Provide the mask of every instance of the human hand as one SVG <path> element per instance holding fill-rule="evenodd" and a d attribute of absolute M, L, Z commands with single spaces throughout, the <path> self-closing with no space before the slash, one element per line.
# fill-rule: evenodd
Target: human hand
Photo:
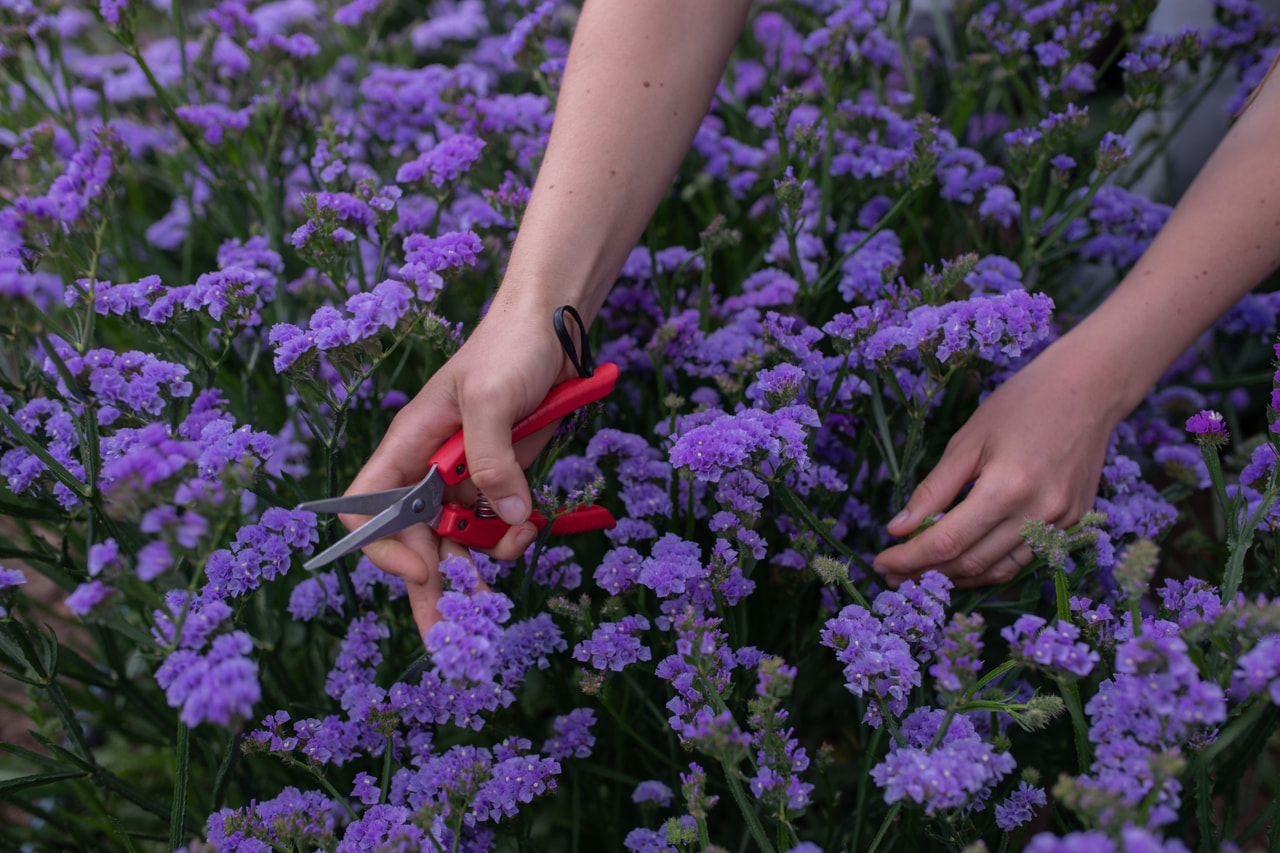
<path fill-rule="evenodd" d="M 573 374 L 551 324 L 551 311 L 522 310 L 497 301 L 465 344 L 394 418 L 382 441 L 345 493 L 356 494 L 398 488 L 418 483 L 429 471 L 431 457 L 461 426 L 471 479 L 446 492 L 445 500 L 473 504 L 477 489 L 485 494 L 500 517 L 512 527 L 487 554 L 499 559 L 516 559 L 536 537 L 536 527 L 528 520 L 533 502 L 522 469 L 533 460 L 556 428 L 553 423 L 513 446 L 510 433 L 514 423 L 537 407 L 554 384 Z M 378 567 L 405 580 L 413 616 L 421 635 L 439 621 L 438 603 L 444 591 L 438 563 L 449 555 L 467 556 L 467 547 L 441 538 L 423 523 L 368 545 L 363 552 Z M 367 520 L 365 516 L 343 515 L 339 519 L 351 530 Z"/>
<path fill-rule="evenodd" d="M 990 395 L 949 442 L 940 461 L 915 490 L 903 511 L 888 524 L 891 535 L 909 536 L 925 520 L 945 511 L 937 523 L 911 540 L 887 548 L 875 558 L 874 567 L 892 587 L 932 569 L 948 575 L 959 588 L 1009 582 L 1034 556 L 1018 532 L 1029 517 L 1063 527 L 1074 523 L 1093 505 L 1109 440 L 1124 411 L 1104 370 L 1094 373 L 1065 337 L 1049 348 Z M 973 487 L 958 505 L 951 504 L 969 482 Z"/>

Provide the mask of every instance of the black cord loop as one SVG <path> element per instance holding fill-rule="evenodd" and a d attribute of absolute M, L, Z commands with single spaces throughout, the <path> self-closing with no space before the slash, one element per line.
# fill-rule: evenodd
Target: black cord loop
<path fill-rule="evenodd" d="M 593 375 L 595 368 L 594 358 L 583 320 L 573 306 L 565 305 L 556 309 L 553 318 L 554 327 L 559 340 L 580 378 L 588 378 Z M 581 343 L 581 359 L 564 319 L 565 312 L 569 314 L 577 324 Z"/>

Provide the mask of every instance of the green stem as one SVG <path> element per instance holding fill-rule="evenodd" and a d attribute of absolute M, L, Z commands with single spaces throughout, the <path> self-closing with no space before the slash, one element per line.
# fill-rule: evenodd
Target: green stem
<path fill-rule="evenodd" d="M 876 853 L 880 844 L 901 808 L 901 801 L 894 803 L 886 815 L 871 845 L 868 849 L 868 853 Z"/>
<path fill-rule="evenodd" d="M 720 759 L 731 792 L 747 824 L 749 830 L 758 847 L 765 853 L 777 853 L 774 845 L 770 842 L 766 833 L 756 814 L 753 806 L 747 798 L 746 793 L 736 775 L 736 768 L 730 765 L 726 759 Z"/>
<path fill-rule="evenodd" d="M 703 853 L 707 853 L 712 847 L 706 821 L 704 817 L 695 817 L 695 819 L 700 846 Z"/>
<path fill-rule="evenodd" d="M 820 294 L 831 287 L 839 275 L 844 263 L 867 244 L 873 237 L 890 224 L 915 196 L 917 190 L 912 189 L 907 191 L 896 200 L 893 205 L 862 238 L 858 243 L 834 261 L 825 274 L 820 277 L 813 291 Z"/>
<path fill-rule="evenodd" d="M 393 739 L 389 733 L 385 739 L 380 796 L 379 803 L 384 805 L 388 800 L 389 791 L 392 773 Z"/>
<path fill-rule="evenodd" d="M 979 693 L 986 685 L 1000 677 L 1012 669 L 1017 665 L 1015 661 L 1010 660 L 1001 664 L 982 677 L 965 695 L 966 699 Z"/>
<path fill-rule="evenodd" d="M 174 782 L 174 790 L 169 829 L 169 849 L 175 850 L 182 846 L 188 794 L 190 755 L 190 728 L 179 720 L 178 725 L 176 751 L 177 764 Z"/>
<path fill-rule="evenodd" d="M 1088 737 L 1088 726 L 1083 714 L 1079 689 L 1077 683 L 1059 681 L 1059 686 L 1064 703 L 1071 718 L 1078 763 L 1078 772 L 1086 773 L 1091 765 L 1091 752 Z"/>
<path fill-rule="evenodd" d="M 833 536 L 827 528 L 812 513 L 792 490 L 783 482 L 776 482 L 776 492 L 790 510 L 812 530 L 822 540 L 844 557 L 851 560 L 865 572 L 873 573 L 874 569 L 867 561 Z M 860 593 L 854 597 L 860 604 L 864 601 Z"/>
<path fill-rule="evenodd" d="M 892 436 L 890 432 L 878 376 L 876 373 L 870 373 L 867 381 L 871 388 L 871 398 L 873 414 L 879 434 L 878 444 L 883 452 L 884 460 L 891 477 L 896 483 L 901 477 L 901 469 L 894 449 Z"/>

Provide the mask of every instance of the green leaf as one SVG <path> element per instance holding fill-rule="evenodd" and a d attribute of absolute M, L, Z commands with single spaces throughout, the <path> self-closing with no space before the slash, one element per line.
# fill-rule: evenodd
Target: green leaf
<path fill-rule="evenodd" d="M 3 496 L 0 500 L 0 515 L 34 520 L 51 521 L 58 521 L 62 519 L 64 513 L 50 503 L 33 501 L 15 500 Z"/>
<path fill-rule="evenodd" d="M 89 487 L 77 479 L 60 463 L 50 455 L 46 448 L 25 431 L 8 412 L 0 407 L 0 423 L 13 435 L 16 440 L 28 449 L 47 466 L 51 474 L 81 498 L 88 497 Z"/>
<path fill-rule="evenodd" d="M 85 771 L 63 771 L 20 777 L 0 782 L 0 798 L 5 798 L 7 795 L 28 789 L 72 779 L 86 778 L 89 774 Z"/>
<path fill-rule="evenodd" d="M 61 771 L 65 768 L 64 764 L 50 757 L 10 743 L 0 743 L 0 749 L 48 770 L 55 771 Z"/>

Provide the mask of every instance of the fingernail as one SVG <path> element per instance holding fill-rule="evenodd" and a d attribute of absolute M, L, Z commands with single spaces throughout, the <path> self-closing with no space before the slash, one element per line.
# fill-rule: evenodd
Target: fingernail
<path fill-rule="evenodd" d="M 522 501 L 518 496 L 509 496 L 495 501 L 494 506 L 500 517 L 509 525 L 516 525 L 525 521 L 528 516 Z"/>
<path fill-rule="evenodd" d="M 521 548 L 527 548 L 533 541 L 536 535 L 536 528 L 530 526 L 519 529 L 516 535 L 516 543 Z"/>
<path fill-rule="evenodd" d="M 904 509 L 897 514 L 889 523 L 890 526 L 898 525 L 906 522 L 909 517 L 909 513 L 908 510 Z"/>

